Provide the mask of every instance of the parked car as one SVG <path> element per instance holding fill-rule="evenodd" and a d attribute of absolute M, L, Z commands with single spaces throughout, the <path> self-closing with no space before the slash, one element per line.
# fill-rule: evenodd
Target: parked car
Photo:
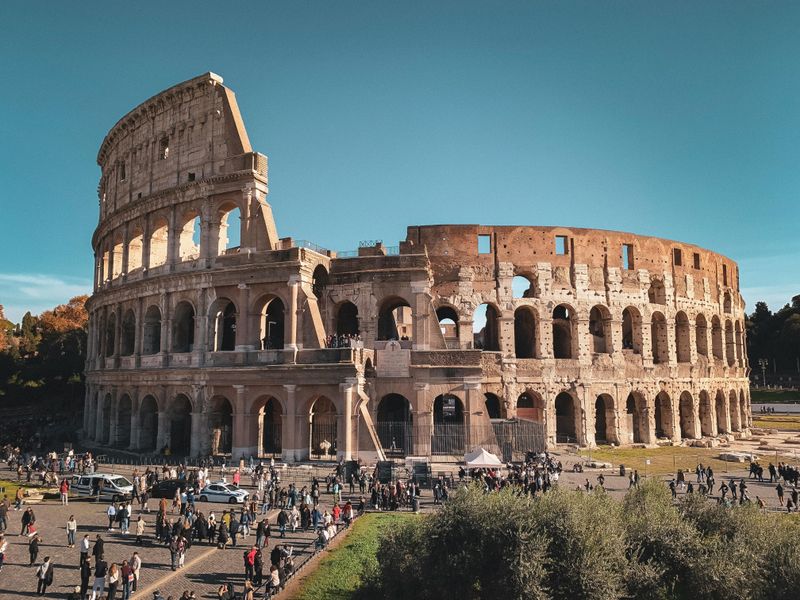
<path fill-rule="evenodd" d="M 74 475 L 70 487 L 73 494 L 81 496 L 95 496 L 98 489 L 100 490 L 100 500 L 110 500 L 115 502 L 130 498 L 133 491 L 133 485 L 129 480 L 122 476 L 113 474 L 98 473 L 83 475 Z"/>
<path fill-rule="evenodd" d="M 199 501 L 204 502 L 214 502 L 234 504 L 241 504 L 247 501 L 249 493 L 232 484 L 221 482 L 214 482 L 206 485 L 199 493 Z"/>
<path fill-rule="evenodd" d="M 187 480 L 173 479 L 157 481 L 149 490 L 149 494 L 151 498 L 161 498 L 174 499 L 177 490 L 180 489 L 181 493 L 187 492 L 189 488 Z"/>

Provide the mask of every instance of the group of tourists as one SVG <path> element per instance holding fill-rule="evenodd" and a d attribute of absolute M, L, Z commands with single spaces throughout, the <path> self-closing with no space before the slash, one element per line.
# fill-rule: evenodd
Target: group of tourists
<path fill-rule="evenodd" d="M 361 342 L 361 338 L 359 334 L 343 334 L 337 335 L 334 334 L 327 336 L 325 340 L 326 348 L 343 348 L 358 347 Z"/>

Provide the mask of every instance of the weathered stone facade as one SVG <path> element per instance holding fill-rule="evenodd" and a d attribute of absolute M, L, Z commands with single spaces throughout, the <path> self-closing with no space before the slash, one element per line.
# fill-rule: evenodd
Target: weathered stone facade
<path fill-rule="evenodd" d="M 744 335 L 744 304 L 738 290 L 738 265 L 725 257 L 688 244 L 620 232 L 556 227 L 451 225 L 411 227 L 397 249 L 377 243 L 352 253 L 337 253 L 277 235 L 268 198 L 267 158 L 251 149 L 233 94 L 210 72 L 160 93 L 129 113 L 113 127 L 100 148 L 100 221 L 94 235 L 95 291 L 89 302 L 90 326 L 84 428 L 87 439 L 149 453 L 169 446 L 176 453 L 280 454 L 289 461 L 306 459 L 327 440 L 340 458 L 373 457 L 391 448 L 414 455 L 455 454 L 475 444 L 489 444 L 499 422 L 541 422 L 549 445 L 566 440 L 589 446 L 601 441 L 623 444 L 699 438 L 746 430 L 751 420 Z M 325 348 L 327 338 L 359 335 L 347 348 Z"/>

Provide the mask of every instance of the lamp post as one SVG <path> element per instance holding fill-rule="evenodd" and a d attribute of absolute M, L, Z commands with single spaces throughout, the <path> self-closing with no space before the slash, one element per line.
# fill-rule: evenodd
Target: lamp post
<path fill-rule="evenodd" d="M 763 387 L 767 388 L 766 387 L 766 381 L 765 377 L 766 369 L 768 365 L 769 361 L 765 358 L 761 358 L 758 362 L 762 372 L 762 381 Z"/>

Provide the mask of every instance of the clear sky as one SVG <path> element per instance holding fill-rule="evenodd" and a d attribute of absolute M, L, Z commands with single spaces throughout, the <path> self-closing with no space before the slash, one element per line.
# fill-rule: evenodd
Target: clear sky
<path fill-rule="evenodd" d="M 798 145 L 800 130 L 800 3 L 792 2 L 417 1 L 121 2 L 0 1 L 0 73 L 6 89 L 0 97 L 0 302 L 14 321 L 27 309 L 38 312 L 90 288 L 92 265 L 90 239 L 98 218 L 96 152 L 106 132 L 126 112 L 160 90 L 210 70 L 221 75 L 237 96 L 253 148 L 270 156 L 270 197 L 280 235 L 310 240 L 336 250 L 354 249 L 360 240 L 379 238 L 394 246 L 410 224 L 455 223 L 568 225 L 626 230 L 699 244 L 738 260 L 748 310 L 761 298 L 777 309 L 800 291 L 800 238 Z"/>

